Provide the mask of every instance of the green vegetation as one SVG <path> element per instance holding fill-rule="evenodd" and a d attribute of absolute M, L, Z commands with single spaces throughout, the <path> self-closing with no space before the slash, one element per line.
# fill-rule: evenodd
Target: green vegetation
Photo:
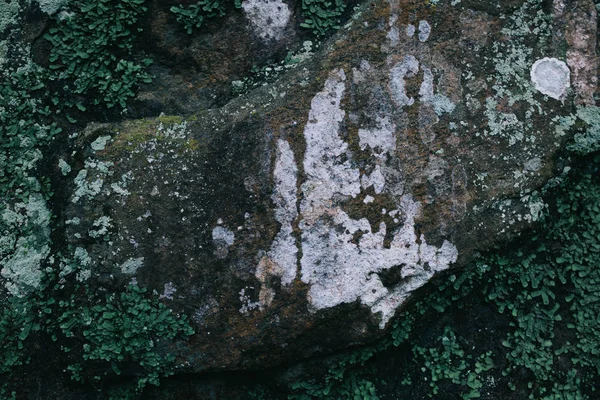
<path fill-rule="evenodd" d="M 177 21 L 183 25 L 188 34 L 192 34 L 193 28 L 200 28 L 206 19 L 217 17 L 221 17 L 225 15 L 225 3 L 221 0 L 201 0 L 196 3 L 188 6 L 171 6 L 170 11 L 176 15 Z M 241 7 L 241 1 L 236 3 L 237 8 Z"/>
<path fill-rule="evenodd" d="M 138 392 L 148 384 L 158 385 L 160 378 L 173 374 L 175 357 L 164 348 L 161 341 L 179 336 L 191 336 L 194 332 L 184 316 L 178 317 L 155 298 L 148 297 L 145 289 L 129 284 L 124 292 L 94 296 L 88 287 L 81 287 L 83 293 L 73 292 L 69 301 L 60 300 L 59 305 L 59 315 L 56 323 L 66 339 L 61 340 L 64 350 L 74 354 L 73 363 L 66 368 L 71 372 L 72 379 L 79 381 L 99 381 L 107 375 L 120 375 L 124 368 L 135 371 Z"/>
<path fill-rule="evenodd" d="M 50 57 L 50 69 L 56 74 L 52 79 L 56 80 L 67 94 L 76 96 L 61 98 L 55 97 L 51 100 L 56 104 L 63 102 L 68 106 L 77 106 L 80 110 L 85 111 L 84 102 L 90 100 L 93 105 L 102 104 L 109 108 L 119 105 L 124 109 L 127 100 L 134 95 L 134 87 L 141 82 L 149 83 L 152 79 L 144 70 L 150 63 L 149 58 L 137 63 L 132 59 L 132 49 L 136 22 L 146 9 L 143 5 L 145 0 L 71 0 L 67 16 L 57 17 L 57 24 L 44 37 L 53 45 Z"/>
<path fill-rule="evenodd" d="M 344 0 L 302 0 L 302 14 L 306 19 L 299 25 L 304 28 L 309 29 L 317 36 L 322 36 L 329 32 L 332 29 L 339 29 L 340 18 L 346 7 Z"/>
<path fill-rule="evenodd" d="M 413 353 L 417 361 L 421 359 L 424 366 L 421 370 L 424 372 L 429 371 L 429 377 L 431 389 L 430 397 L 439 393 L 439 388 L 437 382 L 441 380 L 449 380 L 455 384 L 470 390 L 461 395 L 463 399 L 468 399 L 481 397 L 479 390 L 483 385 L 479 377 L 482 372 L 489 371 L 493 366 L 493 362 L 490 356 L 492 355 L 490 351 L 482 354 L 474 360 L 472 355 L 465 351 L 459 342 L 460 341 L 450 327 L 444 328 L 444 335 L 440 339 L 442 346 L 441 352 L 437 347 L 427 348 L 413 346 Z"/>

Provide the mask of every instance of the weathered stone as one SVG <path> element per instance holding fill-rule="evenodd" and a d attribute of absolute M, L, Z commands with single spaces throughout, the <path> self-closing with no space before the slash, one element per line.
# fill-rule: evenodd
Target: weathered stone
<path fill-rule="evenodd" d="M 513 237 L 536 221 L 543 206 L 535 191 L 563 169 L 554 160 L 569 137 L 562 134 L 554 117 L 571 115 L 575 100 L 595 86 L 595 81 L 584 81 L 575 95 L 567 91 L 564 102 L 545 98 L 529 79 L 534 61 L 545 58 L 565 59 L 558 45 L 570 47 L 570 42 L 554 41 L 550 15 L 546 15 L 539 0 L 507 2 L 500 11 L 465 1 L 453 7 L 448 1 L 431 8 L 423 1 L 405 0 L 394 2 L 373 1 L 362 6 L 346 26 L 324 44 L 322 50 L 274 82 L 216 108 L 185 116 L 127 121 L 119 124 L 90 125 L 80 139 L 79 163 L 68 162 L 77 178 L 66 211 L 66 219 L 82 221 L 65 228 L 69 244 L 85 250 L 91 259 L 89 282 L 117 285 L 135 278 L 139 284 L 153 288 L 172 308 L 192 316 L 197 334 L 181 346 L 181 355 L 195 371 L 264 367 L 299 358 L 326 353 L 379 338 L 398 309 L 434 276 L 464 265 L 482 251 Z"/>

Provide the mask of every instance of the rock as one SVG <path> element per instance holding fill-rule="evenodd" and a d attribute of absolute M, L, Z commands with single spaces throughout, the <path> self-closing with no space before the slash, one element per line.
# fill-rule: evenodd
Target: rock
<path fill-rule="evenodd" d="M 66 225 L 65 240 L 74 248 L 84 249 L 91 259 L 88 283 L 114 288 L 134 278 L 138 284 L 153 289 L 170 307 L 191 317 L 197 334 L 179 345 L 180 355 L 193 371 L 264 368 L 373 341 L 383 335 L 395 314 L 433 277 L 464 265 L 478 254 L 514 237 L 534 224 L 545 205 L 536 191 L 566 166 L 555 161 L 568 139 L 558 119 L 574 113 L 574 100 L 588 104 L 597 82 L 588 74 L 592 65 L 597 72 L 597 56 L 568 39 L 556 40 L 556 27 L 539 0 L 505 2 L 497 11 L 491 2 L 440 2 L 435 8 L 420 0 L 372 1 L 361 6 L 348 23 L 315 54 L 278 79 L 222 106 L 180 117 L 165 116 L 107 124 L 90 124 L 78 139 L 79 150 L 70 164 L 74 180 L 64 219 L 82 221 Z M 574 55 L 565 60 L 576 80 L 562 101 L 543 96 L 529 79 L 534 62 L 548 58 L 565 61 L 561 45 L 572 49 L 586 66 L 573 71 Z M 287 28 L 276 24 L 263 38 L 284 37 Z M 170 46 L 167 32 L 157 27 L 164 49 Z M 228 80 L 237 73 L 225 68 L 223 74 Z M 146 87 L 138 97 L 148 96 L 152 89 Z M 254 1 L 249 9 L 261 9 Z"/>

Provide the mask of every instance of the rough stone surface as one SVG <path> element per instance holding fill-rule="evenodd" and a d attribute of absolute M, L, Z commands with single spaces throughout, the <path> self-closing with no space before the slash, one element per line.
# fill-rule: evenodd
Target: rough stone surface
<path fill-rule="evenodd" d="M 575 104 L 595 102 L 597 60 L 589 41 L 577 42 L 577 28 L 595 36 L 595 25 L 561 26 L 562 19 L 591 20 L 585 8 L 554 12 L 537 0 L 439 2 L 434 8 L 422 0 L 374 1 L 363 4 L 351 19 L 314 54 L 276 80 L 235 99 L 230 93 L 230 82 L 242 78 L 252 64 L 273 57 L 282 57 L 302 42 L 293 14 L 271 25 L 265 17 L 278 5 L 293 11 L 291 4 L 275 1 L 247 1 L 245 11 L 208 24 L 205 33 L 189 36 L 169 20 L 167 5 L 154 0 L 152 21 L 145 21 L 147 50 L 156 57 L 154 83 L 143 87 L 129 113 L 136 116 L 164 113 L 182 115 L 89 124 L 73 142 L 73 151 L 56 156 L 71 168 L 57 185 L 64 192 L 59 233 L 84 267 L 75 279 L 114 289 L 134 279 L 173 309 L 191 316 L 197 335 L 175 347 L 191 372 L 264 368 L 373 341 L 384 334 L 396 312 L 433 278 L 446 279 L 445 271 L 463 266 L 479 254 L 533 226 L 544 206 L 535 191 L 564 169 L 555 158 L 570 138 L 556 118 L 574 116 Z M 531 84 L 530 69 L 536 60 L 561 57 L 565 50 L 574 90 L 563 93 L 564 102 L 546 98 Z M 2 276 L 15 281 L 15 291 L 36 283 L 37 275 L 16 276 L 12 265 L 3 265 Z M 49 232 L 41 231 L 39 241 L 46 243 Z"/>

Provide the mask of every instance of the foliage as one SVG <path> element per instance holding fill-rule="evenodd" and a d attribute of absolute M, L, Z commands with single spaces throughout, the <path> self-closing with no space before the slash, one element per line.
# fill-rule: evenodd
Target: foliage
<path fill-rule="evenodd" d="M 201 0 L 196 3 L 188 6 L 171 6 L 170 11 L 176 15 L 177 21 L 183 25 L 189 35 L 192 33 L 193 28 L 200 28 L 206 19 L 217 17 L 221 17 L 225 15 L 225 3 L 221 0 Z M 235 5 L 241 8 L 241 1 Z"/>
<path fill-rule="evenodd" d="M 491 358 L 491 352 L 487 352 L 482 354 L 473 361 L 473 356 L 464 350 L 460 344 L 459 340 L 450 327 L 444 328 L 444 336 L 439 339 L 442 345 L 441 352 L 437 347 L 427 348 L 416 346 L 413 347 L 413 353 L 416 359 L 421 359 L 423 362 L 422 372 L 429 370 L 430 374 L 429 378 L 431 390 L 430 397 L 437 394 L 439 390 L 438 381 L 445 379 L 449 380 L 453 383 L 469 389 L 461 395 L 463 399 L 468 399 L 481 397 L 479 390 L 483 385 L 479 377 L 482 372 L 489 371 L 493 366 L 493 362 Z"/>
<path fill-rule="evenodd" d="M 132 370 L 137 378 L 137 389 L 141 390 L 146 384 L 159 385 L 159 378 L 172 374 L 175 357 L 159 347 L 162 341 L 180 336 L 191 336 L 194 332 L 184 316 L 178 317 L 157 300 L 146 296 L 146 290 L 135 285 L 128 285 L 125 291 L 119 294 L 113 293 L 94 298 L 89 288 L 85 287 L 83 293 L 72 294 L 70 301 L 59 301 L 60 312 L 57 323 L 63 335 L 73 343 L 73 347 L 68 346 L 68 351 L 72 351 L 81 358 L 68 367 L 74 380 L 99 380 L 110 373 L 120 375 L 123 367 Z M 103 371 L 94 375 L 93 371 Z"/>
<path fill-rule="evenodd" d="M 109 107 L 120 106 L 124 108 L 137 83 L 150 81 L 143 69 L 149 62 L 136 63 L 132 56 L 135 25 L 140 15 L 146 10 L 142 0 L 72 0 L 45 37 L 52 44 L 50 69 L 32 63 L 28 48 L 20 45 L 18 39 L 7 41 L 2 54 L 10 61 L 0 69 L 0 262 L 3 284 L 16 295 L 4 294 L 0 305 L 0 399 L 10 399 L 18 396 L 12 384 L 20 379 L 18 375 L 29 362 L 35 346 L 61 338 L 62 349 L 71 362 L 67 369 L 75 379 L 103 384 L 106 378 L 120 374 L 136 377 L 137 392 L 147 384 L 158 384 L 158 379 L 174 372 L 174 358 L 165 346 L 167 340 L 191 335 L 193 331 L 186 319 L 175 314 L 143 289 L 130 285 L 121 293 L 105 294 L 93 293 L 85 285 L 65 290 L 64 275 L 57 276 L 55 268 L 62 257 L 50 257 L 50 213 L 46 202 L 52 195 L 48 179 L 39 176 L 38 168 L 44 151 L 61 130 L 53 120 L 73 106 L 85 113 L 84 99 L 92 99 L 91 103 Z M 20 268 L 14 275 L 20 277 L 31 275 L 40 279 L 26 279 L 20 286 L 10 281 L 6 266 L 11 261 Z M 111 398 L 130 398 L 131 388 L 120 388 L 109 394 Z M 75 265 L 71 271 L 81 270 Z M 19 36 L 16 30 L 10 34 Z"/>
<path fill-rule="evenodd" d="M 323 36 L 332 29 L 339 29 L 339 19 L 346 7 L 344 0 L 302 0 L 302 14 L 306 19 L 299 25 L 304 28 L 311 29 L 314 34 L 318 36 Z"/>
<path fill-rule="evenodd" d="M 149 83 L 152 77 L 144 71 L 150 63 L 149 58 L 137 63 L 132 59 L 133 42 L 135 37 L 132 33 L 140 15 L 147 10 L 143 5 L 145 0 L 72 0 L 68 12 L 57 18 L 57 26 L 53 27 L 44 37 L 53 45 L 50 56 L 50 68 L 55 73 L 54 78 L 67 93 L 76 95 L 79 100 L 90 98 L 93 105 L 102 104 L 109 108 L 119 105 L 125 109 L 127 99 L 134 95 L 134 88 L 141 82 Z M 83 111 L 85 106 L 68 96 L 63 99 L 55 97 L 51 100 L 56 104 L 62 101 L 68 106 L 76 106 Z"/>

